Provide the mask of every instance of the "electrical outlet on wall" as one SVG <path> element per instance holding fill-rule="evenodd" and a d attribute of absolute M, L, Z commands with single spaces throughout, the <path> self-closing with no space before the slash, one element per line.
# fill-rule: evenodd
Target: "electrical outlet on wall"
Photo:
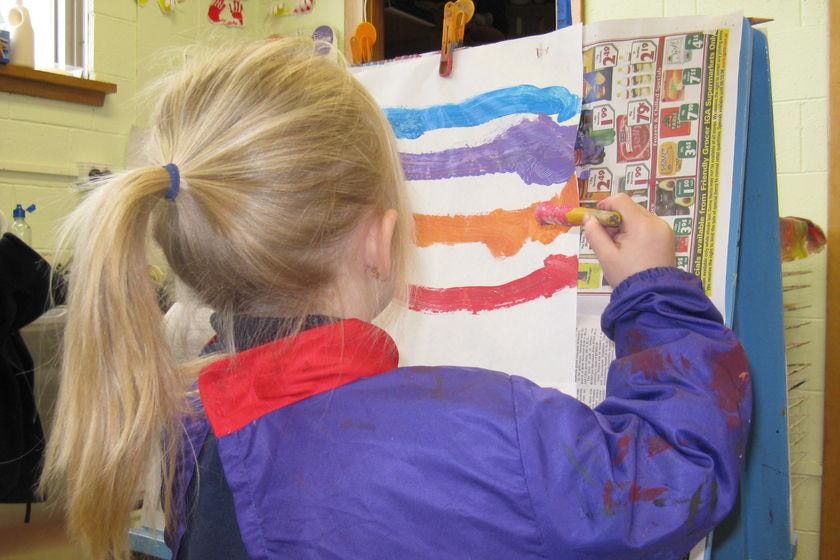
<path fill-rule="evenodd" d="M 112 171 L 112 166 L 106 163 L 84 162 L 78 162 L 78 184 L 84 184 L 91 180 L 94 180 L 109 175 Z"/>

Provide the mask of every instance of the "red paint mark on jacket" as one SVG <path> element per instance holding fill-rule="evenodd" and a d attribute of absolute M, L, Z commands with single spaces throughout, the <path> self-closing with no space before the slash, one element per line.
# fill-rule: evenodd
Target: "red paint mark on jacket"
<path fill-rule="evenodd" d="M 617 465 L 622 463 L 629 451 L 629 447 L 631 439 L 629 435 L 623 435 L 618 441 L 618 446 L 617 453 L 613 460 L 613 464 Z"/>
<path fill-rule="evenodd" d="M 629 353 L 634 354 L 643 351 L 647 346 L 645 338 L 639 329 L 633 328 L 628 331 L 627 340 L 627 346 Z"/>
<path fill-rule="evenodd" d="M 633 368 L 644 375 L 646 379 L 657 382 L 662 374 L 673 367 L 673 360 L 670 354 L 663 353 L 659 348 L 653 347 L 633 354 L 627 357 Z"/>
<path fill-rule="evenodd" d="M 668 490 L 666 487 L 657 487 L 645 488 L 639 487 L 634 481 L 630 487 L 629 496 L 629 501 L 632 503 L 639 501 L 645 501 L 652 502 Z"/>
<path fill-rule="evenodd" d="M 671 444 L 666 440 L 659 436 L 652 436 L 646 440 L 647 448 L 647 455 L 649 458 L 654 456 L 667 450 L 672 448 Z"/>
<path fill-rule="evenodd" d="M 723 412 L 727 413 L 727 424 L 731 427 L 740 427 L 742 423 L 740 415 L 740 408 L 750 388 L 750 377 L 748 363 L 742 348 L 739 346 L 715 356 L 713 375 L 711 382 L 711 387 L 715 394 L 718 405 Z"/>

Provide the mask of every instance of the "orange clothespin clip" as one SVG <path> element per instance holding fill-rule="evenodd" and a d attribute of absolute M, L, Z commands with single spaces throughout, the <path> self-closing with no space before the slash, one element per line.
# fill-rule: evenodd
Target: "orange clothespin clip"
<path fill-rule="evenodd" d="M 350 42 L 352 60 L 353 64 L 364 64 L 373 60 L 373 46 L 377 39 L 377 33 L 375 28 L 370 22 L 362 22 L 356 27 L 355 34 L 351 37 Z"/>
<path fill-rule="evenodd" d="M 441 51 L 441 58 L 439 68 L 439 74 L 444 77 L 449 76 L 453 68 L 453 53 L 454 49 L 463 45 L 465 29 L 466 25 L 474 15 L 475 8 L 472 0 L 458 0 L 449 2 L 445 5 L 444 12 Z"/>

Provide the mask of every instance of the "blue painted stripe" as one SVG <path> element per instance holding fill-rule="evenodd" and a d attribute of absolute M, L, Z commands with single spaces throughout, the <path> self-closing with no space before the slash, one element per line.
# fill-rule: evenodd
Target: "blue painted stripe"
<path fill-rule="evenodd" d="M 561 86 L 553 86 L 542 88 L 531 85 L 519 85 L 490 91 L 467 99 L 459 103 L 438 105 L 422 108 L 393 107 L 383 109 L 391 124 L 398 139 L 415 139 L 432 130 L 444 128 L 459 128 L 476 126 L 504 116 L 516 114 L 532 114 L 557 115 L 557 121 L 562 122 L 579 114 L 581 101 L 580 97 Z"/>

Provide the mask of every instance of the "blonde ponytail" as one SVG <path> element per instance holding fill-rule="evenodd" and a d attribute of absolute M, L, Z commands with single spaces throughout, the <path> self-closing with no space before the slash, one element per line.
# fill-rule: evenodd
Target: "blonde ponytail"
<path fill-rule="evenodd" d="M 49 498 L 54 493 L 63 499 L 70 533 L 82 541 L 94 558 L 125 556 L 129 523 L 128 512 L 135 507 L 149 451 L 161 441 L 161 434 L 174 435 L 174 420 L 181 410 L 184 388 L 164 338 L 156 293 L 147 273 L 146 242 L 152 208 L 161 202 L 169 179 L 165 169 L 134 170 L 92 192 L 72 215 L 67 231 L 76 232 L 69 283 L 67 324 L 65 332 L 61 382 L 53 430 L 56 435 L 48 443 L 41 488 Z"/>
<path fill-rule="evenodd" d="M 200 364 L 178 367 L 167 344 L 154 290 L 146 275 L 147 236 L 150 232 L 176 276 L 228 326 L 236 313 L 300 318 L 319 310 L 334 289 L 354 231 L 371 214 L 395 208 L 400 216 L 393 244 L 394 272 L 399 278 L 411 226 L 398 155 L 386 119 L 363 87 L 343 68 L 330 59 L 315 55 L 312 42 L 290 39 L 221 47 L 215 52 L 189 57 L 185 68 L 163 82 L 155 113 L 150 152 L 160 166 L 173 162 L 180 168 L 181 188 L 174 200 L 165 199 L 171 179 L 164 167 L 131 170 L 94 189 L 69 218 L 66 243 L 73 248 L 61 385 L 41 488 L 64 505 L 71 534 L 85 544 L 94 558 L 126 556 L 129 514 L 139 496 L 142 477 L 154 456 L 170 458 L 164 468 L 164 496 L 170 496 L 172 469 L 187 392 Z"/>

